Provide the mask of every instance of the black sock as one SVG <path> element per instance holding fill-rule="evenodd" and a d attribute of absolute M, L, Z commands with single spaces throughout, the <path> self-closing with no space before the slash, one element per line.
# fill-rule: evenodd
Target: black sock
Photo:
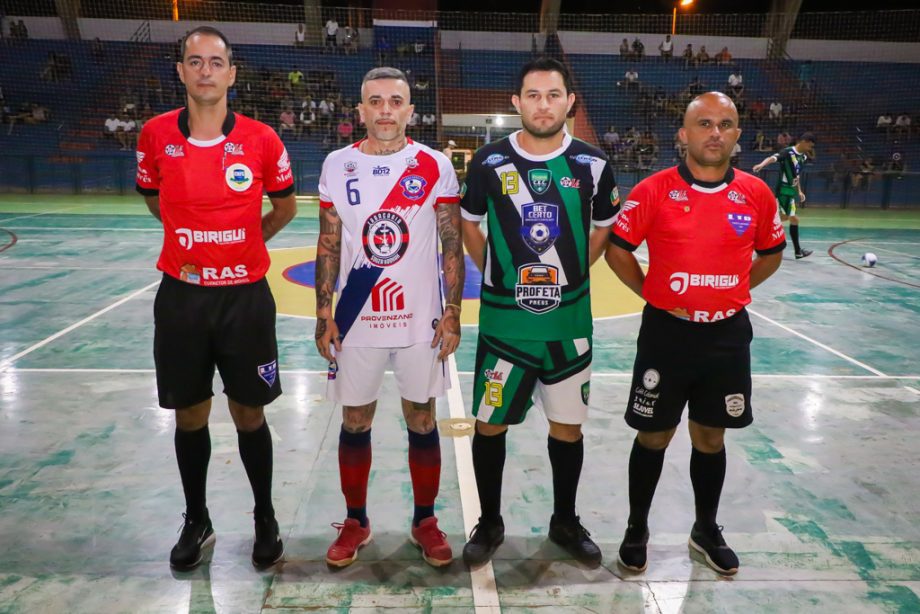
<path fill-rule="evenodd" d="M 211 452 L 211 443 L 208 425 L 196 431 L 184 431 L 177 428 L 175 432 L 174 441 L 177 461 L 186 501 L 186 513 L 188 517 L 197 520 L 202 520 L 207 516 L 206 505 L 206 486 L 208 466 Z"/>
<path fill-rule="evenodd" d="M 801 249 L 799 241 L 799 228 L 798 224 L 790 224 L 789 229 L 789 233 L 793 243 L 795 254 L 801 253 Z"/>
<path fill-rule="evenodd" d="M 262 425 L 256 430 L 249 432 L 238 431 L 238 442 L 240 455 L 252 488 L 255 501 L 254 513 L 257 518 L 275 517 L 271 497 L 273 462 L 273 451 L 270 430 L 264 419 Z"/>
<path fill-rule="evenodd" d="M 659 480 L 663 465 L 666 449 L 654 450 L 642 446 L 636 437 L 633 444 L 629 460 L 629 495 L 630 511 L 628 525 L 636 527 L 647 527 L 649 513 L 653 497 Z"/>
<path fill-rule="evenodd" d="M 500 518 L 502 479 L 506 453 L 506 440 L 507 430 L 498 435 L 492 436 L 486 436 L 477 431 L 473 437 L 472 451 L 474 470 L 481 507 L 481 518 L 488 520 L 496 521 Z"/>
<path fill-rule="evenodd" d="M 577 442 L 568 442 L 556 439 L 551 436 L 548 439 L 548 452 L 553 474 L 554 502 L 554 515 L 557 520 L 574 520 L 577 490 L 583 463 L 584 451 L 583 436 Z"/>
<path fill-rule="evenodd" d="M 712 528 L 716 526 L 716 519 L 721 492 L 723 486 L 726 470 L 726 455 L 724 445 L 721 451 L 713 454 L 707 454 L 699 451 L 695 448 L 692 449 L 690 464 L 690 475 L 695 498 L 696 518 L 697 526 L 701 529 Z"/>

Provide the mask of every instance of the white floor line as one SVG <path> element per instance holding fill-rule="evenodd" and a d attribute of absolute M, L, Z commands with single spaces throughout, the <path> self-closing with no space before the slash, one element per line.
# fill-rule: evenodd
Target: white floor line
<path fill-rule="evenodd" d="M 886 377 L 886 374 L 839 351 L 829 346 L 809 337 L 754 310 L 748 309 L 749 313 L 753 314 L 770 323 L 819 347 L 849 362 L 878 376 Z"/>
<path fill-rule="evenodd" d="M 153 233 L 162 233 L 162 228 L 134 228 L 112 227 L 66 227 L 22 226 L 12 226 L 9 230 L 16 231 L 38 231 L 61 232 L 83 231 L 90 232 L 130 232 Z M 314 235 L 318 234 L 318 230 L 308 231 L 298 231 L 285 229 L 281 231 L 284 234 L 308 235 L 312 234 Z M 0 219 L 0 224 L 4 224 L 7 220 Z M 18 218 L 9 218 L 12 219 L 20 219 Z"/>
<path fill-rule="evenodd" d="M 10 218 L 0 219 L 0 224 L 5 224 L 14 220 L 32 218 L 44 215 L 48 215 L 67 212 L 86 207 L 87 205 L 77 205 L 51 211 L 44 211 L 44 212 L 15 216 Z"/>
<path fill-rule="evenodd" d="M 52 265 L 35 265 L 31 266 L 11 265 L 4 261 L 3 270 L 44 270 L 67 271 L 106 271 L 110 273 L 114 270 L 111 266 L 105 267 L 75 266 L 64 266 L 56 264 Z M 120 273 L 125 272 L 150 272 L 153 267 L 120 267 L 116 270 Z M 24 243 L 20 241 L 17 243 Z"/>
<path fill-rule="evenodd" d="M 918 395 L 920 395 L 920 390 L 917 389 L 909 386 L 904 386 L 904 388 Z"/>
<path fill-rule="evenodd" d="M 137 296 L 155 287 L 161 282 L 157 280 L 87 317 L 48 337 L 0 363 L 0 372 L 5 371 L 19 359 L 48 344 L 85 324 L 110 311 L 131 300 Z"/>
<path fill-rule="evenodd" d="M 453 438 L 464 523 L 464 535 L 468 536 L 478 521 L 481 511 L 473 466 L 471 445 L 472 437 L 457 437 Z M 473 595 L 474 608 L 477 614 L 499 614 L 501 610 L 492 563 L 490 562 L 480 567 L 470 571 Z M 449 359 L 450 388 L 447 395 L 451 419 L 466 418 L 463 399 L 461 392 L 455 356 L 451 355 Z"/>
<path fill-rule="evenodd" d="M 755 373 L 751 375 L 755 379 L 780 379 L 825 380 L 909 380 L 920 379 L 920 374 L 892 375 L 845 375 L 823 374 L 761 374 Z M 627 379 L 632 377 L 632 373 L 623 371 L 619 372 L 595 372 L 592 372 L 592 378 L 620 378 Z M 473 371 L 459 371 L 458 375 L 473 376 Z"/>
<path fill-rule="evenodd" d="M 880 247 L 873 243 L 868 246 L 868 248 L 883 252 L 894 254 L 905 257 L 913 259 L 920 259 L 920 256 L 886 248 Z"/>

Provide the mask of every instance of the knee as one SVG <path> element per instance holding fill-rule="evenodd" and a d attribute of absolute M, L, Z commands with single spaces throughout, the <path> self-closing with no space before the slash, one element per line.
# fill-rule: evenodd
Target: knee
<path fill-rule="evenodd" d="M 724 429 L 709 427 L 704 427 L 700 425 L 696 425 L 696 427 L 691 426 L 690 432 L 691 442 L 694 448 L 700 452 L 707 454 L 714 454 L 720 452 L 724 446 Z"/>
<path fill-rule="evenodd" d="M 201 429 L 208 425 L 209 411 L 209 407 L 204 407 L 200 404 L 194 406 L 178 409 L 175 412 L 176 427 L 181 431 L 196 431 Z"/>
<path fill-rule="evenodd" d="M 645 448 L 651 450 L 661 450 L 667 448 L 677 428 L 666 431 L 646 432 L 640 430 L 637 434 L 637 439 L 640 445 Z"/>
<path fill-rule="evenodd" d="M 367 431 L 371 428 L 373 415 L 372 410 L 373 405 L 366 405 L 364 406 L 347 406 L 343 407 L 343 421 L 342 425 L 345 431 L 352 433 L 359 433 Z"/>
<path fill-rule="evenodd" d="M 265 421 L 264 412 L 263 407 L 247 407 L 231 413 L 237 430 L 243 432 L 252 432 L 258 430 Z"/>
<path fill-rule="evenodd" d="M 422 403 L 403 400 L 404 410 L 404 415 L 408 429 L 419 434 L 428 434 L 436 428 L 434 410 L 434 403 L 433 399 Z"/>
<path fill-rule="evenodd" d="M 550 421 L 549 426 L 549 433 L 550 437 L 564 442 L 573 443 L 579 441 L 582 437 L 581 425 L 563 424 Z"/>
<path fill-rule="evenodd" d="M 500 435 L 508 429 L 507 425 L 494 425 L 480 421 L 476 421 L 476 433 L 488 437 Z"/>

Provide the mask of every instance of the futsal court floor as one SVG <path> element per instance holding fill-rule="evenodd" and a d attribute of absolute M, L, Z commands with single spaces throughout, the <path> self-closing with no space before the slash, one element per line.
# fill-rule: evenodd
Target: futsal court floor
<path fill-rule="evenodd" d="M 778 273 L 755 292 L 752 312 L 755 423 L 727 436 L 728 470 L 719 519 L 742 564 L 735 578 L 722 578 L 688 554 L 687 540 L 693 517 L 688 438 L 683 425 L 669 450 L 652 510 L 649 567 L 645 574 L 625 575 L 615 562 L 627 515 L 627 461 L 633 434 L 623 421 L 641 304 L 618 284 L 602 262 L 594 268 L 595 356 L 578 511 L 605 554 L 601 568 L 582 568 L 546 539 L 553 500 L 544 418 L 537 410 L 509 434 L 502 505 L 508 537 L 492 563 L 471 574 L 458 559 L 444 570 L 431 569 L 407 540 L 412 498 L 406 458 L 406 436 L 392 376 L 386 377 L 373 430 L 373 464 L 367 505 L 375 539 L 346 570 L 330 571 L 323 557 L 345 512 L 336 469 L 340 410 L 324 399 L 326 365 L 314 350 L 311 278 L 318 222 L 316 203 L 304 201 L 294 222 L 270 243 L 274 263 L 270 280 L 279 305 L 278 329 L 283 396 L 266 409 L 275 447 L 274 500 L 286 548 L 285 563 L 262 573 L 251 567 L 252 501 L 220 383 L 216 381 L 208 501 L 218 540 L 211 556 L 194 572 L 172 573 L 167 563 L 184 507 L 173 449 L 173 413 L 157 406 L 152 356 L 152 304 L 160 276 L 154 267 L 163 232 L 137 197 L 35 197 L 4 195 L 0 205 L 0 612 L 637 612 L 918 613 L 920 605 L 920 211 L 877 212 L 806 209 L 801 240 L 815 255 L 795 262 L 789 249 Z M 442 429 L 443 482 L 436 512 L 457 556 L 479 513 L 467 435 L 452 436 Z M 477 301 L 466 298 L 462 347 L 457 354 L 451 394 L 437 405 L 442 423 L 469 415 Z M 880 257 L 876 269 L 860 270 L 858 257 L 868 250 Z M 476 275 L 471 274 L 466 297 L 476 297 Z"/>

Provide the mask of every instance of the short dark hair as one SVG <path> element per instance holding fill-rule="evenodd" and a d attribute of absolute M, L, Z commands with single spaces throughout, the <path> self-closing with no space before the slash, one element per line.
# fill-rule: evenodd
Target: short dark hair
<path fill-rule="evenodd" d="M 525 77 L 532 72 L 558 72 L 562 77 L 567 94 L 573 93 L 573 89 L 570 72 L 566 66 L 561 62 L 553 58 L 545 57 L 540 57 L 526 63 L 520 70 L 517 80 L 516 93 L 520 94 L 522 90 Z"/>
<path fill-rule="evenodd" d="M 401 80 L 408 83 L 407 75 L 402 71 L 393 67 L 382 66 L 380 67 L 374 68 L 367 72 L 362 79 L 362 86 L 369 81 L 383 79 L 390 79 Z"/>
<path fill-rule="evenodd" d="M 807 141 L 809 142 L 816 143 L 816 138 L 813 132 L 803 132 L 797 141 L 802 142 Z"/>
<path fill-rule="evenodd" d="M 233 66 L 233 52 L 231 44 L 226 36 L 219 30 L 211 26 L 199 26 L 186 33 L 181 42 L 181 50 L 182 56 L 180 61 L 184 61 L 188 40 L 193 36 L 197 34 L 207 35 L 216 37 L 222 40 L 227 50 L 228 60 L 229 64 Z"/>

